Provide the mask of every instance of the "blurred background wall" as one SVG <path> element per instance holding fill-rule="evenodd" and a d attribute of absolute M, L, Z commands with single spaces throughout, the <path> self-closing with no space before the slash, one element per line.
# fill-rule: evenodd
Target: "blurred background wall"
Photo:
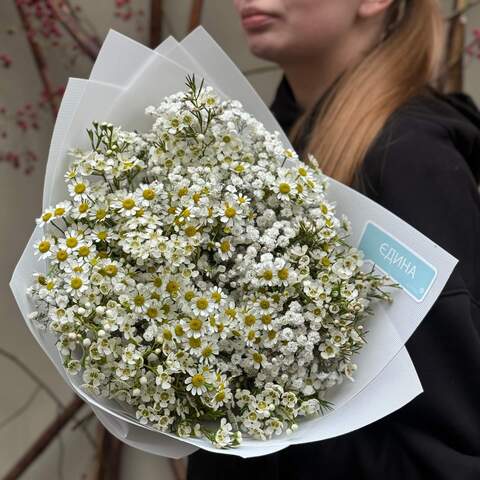
<path fill-rule="evenodd" d="M 2 383 L 0 390 L 0 478 L 7 472 L 57 415 L 60 403 L 66 405 L 73 399 L 72 392 L 62 381 L 25 326 L 8 285 L 13 270 L 34 226 L 34 220 L 40 213 L 44 170 L 54 121 L 48 103 L 37 106 L 42 97 L 43 85 L 14 0 L 1 0 L 0 5 L 0 327 L 0 376 Z M 93 443 L 100 437 L 95 420 L 87 417 L 88 409 L 84 407 L 37 459 L 21 478 L 38 480 L 60 478 L 72 480 L 84 478 L 102 478 L 95 474 L 95 449 Z M 265 102 L 270 103 L 281 73 L 271 65 L 253 57 L 246 48 L 241 29 L 230 0 L 205 0 L 201 17 L 202 24 L 246 74 Z M 70 4 L 82 7 L 77 13 L 101 41 L 110 27 L 147 44 L 150 36 L 150 0 L 71 0 Z M 58 102 L 61 96 L 61 90 L 68 77 L 88 77 L 92 63 L 86 54 L 73 50 L 68 34 L 58 38 L 59 46 L 50 46 L 56 32 L 54 27 L 49 40 L 41 40 L 53 94 Z M 171 465 L 167 460 L 123 446 L 121 479 L 175 479 Z M 162 39 L 171 34 L 180 40 L 188 32 L 192 0 L 163 0 Z M 467 57 L 465 72 L 465 90 L 480 103 L 480 61 Z M 480 10 L 474 9 L 469 13 L 466 31 L 467 43 L 472 39 L 473 28 L 480 25 Z M 47 388 L 41 388 L 31 375 L 36 376 Z M 44 29 L 48 32 L 52 27 L 46 18 Z M 83 429 L 73 424 L 83 418 Z M 443 1 L 446 7 L 451 8 L 451 1 Z"/>

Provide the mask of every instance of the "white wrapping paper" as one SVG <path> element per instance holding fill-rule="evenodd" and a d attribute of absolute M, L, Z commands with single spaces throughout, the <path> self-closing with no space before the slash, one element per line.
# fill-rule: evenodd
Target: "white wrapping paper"
<path fill-rule="evenodd" d="M 112 434 L 131 446 L 159 455 L 178 458 L 187 455 L 200 448 L 224 454 L 240 455 L 245 458 L 263 455 L 283 449 L 289 445 L 322 440 L 347 433 L 380 419 L 406 404 L 422 392 L 422 387 L 404 344 L 425 316 L 437 298 L 456 264 L 456 259 L 397 217 L 359 193 L 331 179 L 328 197 L 337 203 L 337 213 L 346 213 L 352 224 L 351 244 L 357 245 L 367 222 L 375 223 L 435 268 L 436 276 L 422 301 L 417 301 L 403 290 L 395 291 L 393 304 L 387 307 L 378 305 L 374 316 L 367 321 L 367 343 L 355 360 L 358 365 L 355 382 L 344 382 L 330 391 L 328 399 L 336 405 L 334 410 L 319 418 L 302 420 L 297 431 L 289 436 L 285 434 L 263 442 L 246 438 L 240 448 L 229 450 L 217 450 L 204 439 L 180 439 L 172 434 L 162 434 L 148 426 L 141 425 L 129 411 L 117 402 L 93 397 L 79 389 L 79 379 L 69 376 L 63 368 L 53 334 L 37 330 L 26 317 L 32 308 L 25 290 L 32 280 L 32 274 L 45 268 L 45 262 L 38 262 L 33 255 L 33 244 L 42 233 L 40 228 L 36 228 L 13 274 L 10 285 L 23 316 L 32 333 L 65 380 L 91 407 L 99 419 Z M 263 122 L 269 130 L 277 130 L 286 147 L 291 145 L 269 110 L 234 64 L 202 28 L 198 28 L 180 43 L 170 37 L 153 51 L 112 30 L 108 34 L 88 80 L 70 78 L 52 136 L 44 184 L 43 209 L 68 197 L 63 175 L 69 163 L 66 151 L 72 147 L 89 148 L 86 130 L 93 120 L 108 121 L 128 129 L 146 130 L 150 128 L 152 120 L 144 114 L 144 107 L 157 104 L 166 96 L 184 88 L 185 75 L 193 73 L 203 78 L 225 98 L 239 99 L 247 111 Z"/>

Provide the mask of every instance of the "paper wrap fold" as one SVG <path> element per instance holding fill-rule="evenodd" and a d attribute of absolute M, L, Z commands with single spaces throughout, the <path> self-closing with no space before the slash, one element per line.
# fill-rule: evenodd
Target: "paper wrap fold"
<path fill-rule="evenodd" d="M 336 203 L 337 214 L 346 213 L 352 224 L 351 245 L 357 245 L 367 222 L 374 222 L 416 253 L 436 269 L 436 277 L 421 303 L 402 290 L 395 291 L 393 304 L 387 307 L 379 305 L 373 317 L 367 320 L 367 343 L 355 359 L 358 366 L 354 382 L 345 381 L 329 391 L 327 399 L 335 404 L 334 410 L 321 417 L 301 420 L 297 431 L 290 435 L 283 434 L 265 442 L 245 438 L 240 448 L 219 451 L 204 439 L 180 439 L 176 435 L 161 433 L 151 427 L 142 425 L 117 402 L 91 396 L 79 388 L 80 379 L 65 373 L 52 333 L 36 329 L 27 318 L 33 309 L 26 292 L 34 272 L 45 271 L 46 264 L 33 256 L 33 245 L 42 234 L 40 227 L 35 229 L 14 271 L 10 285 L 23 316 L 30 330 L 66 382 L 87 402 L 103 425 L 114 435 L 129 445 L 157 455 L 178 458 L 188 455 L 199 448 L 223 454 L 239 455 L 245 458 L 264 455 L 283 449 L 289 445 L 318 441 L 347 433 L 376 421 L 393 412 L 412 400 L 423 391 L 413 364 L 404 345 L 436 300 L 456 264 L 456 259 L 403 221 L 374 202 L 331 178 L 327 197 Z M 154 51 L 112 30 L 108 33 L 88 80 L 70 78 L 62 102 L 53 132 L 46 170 L 43 195 L 43 209 L 68 197 L 63 176 L 69 162 L 67 150 L 72 147 L 89 148 L 86 130 L 94 120 L 111 122 L 126 129 L 149 130 L 153 120 L 144 114 L 145 106 L 159 104 L 164 97 L 183 89 L 186 75 L 193 73 L 217 90 L 221 97 L 236 99 L 271 131 L 278 131 L 285 146 L 292 146 L 267 107 L 239 70 L 203 28 L 199 27 L 179 43 L 170 36 Z"/>

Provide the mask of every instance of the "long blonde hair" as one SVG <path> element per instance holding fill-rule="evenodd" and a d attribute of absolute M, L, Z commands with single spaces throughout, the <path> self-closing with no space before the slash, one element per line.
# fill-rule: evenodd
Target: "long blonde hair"
<path fill-rule="evenodd" d="M 427 84 L 434 84 L 439 74 L 443 62 L 445 37 L 443 19 L 437 0 L 395 0 L 386 15 L 387 24 L 384 39 L 356 64 L 344 72 L 324 100 L 309 136 L 305 151 L 314 155 L 324 173 L 347 184 L 351 184 L 358 168 L 370 147 L 392 113 L 399 107 L 422 90 Z M 311 111 L 305 113 L 294 126 L 291 132 L 291 136 L 299 135 Z"/>

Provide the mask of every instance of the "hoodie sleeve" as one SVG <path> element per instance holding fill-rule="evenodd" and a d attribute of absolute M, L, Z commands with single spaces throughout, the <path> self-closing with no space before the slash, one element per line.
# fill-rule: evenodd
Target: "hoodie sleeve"
<path fill-rule="evenodd" d="M 459 264 L 456 269 L 456 276 L 460 275 L 467 288 L 476 300 L 480 298 L 480 287 L 478 279 L 480 271 L 480 196 L 472 173 L 468 165 L 451 140 L 447 129 L 437 123 L 410 117 L 403 117 L 397 121 L 375 145 L 367 155 L 363 168 L 363 177 L 369 179 L 369 183 L 365 185 L 366 194 L 424 234 L 459 260 Z M 451 280 L 445 290 L 455 288 Z"/>
<path fill-rule="evenodd" d="M 480 197 L 473 175 L 465 160 L 451 140 L 448 129 L 437 123 L 403 116 L 393 127 L 368 153 L 361 174 L 370 180 L 365 193 L 423 233 L 458 259 L 458 264 L 443 291 L 428 314 L 406 344 L 425 392 L 393 414 L 363 429 L 335 440 L 335 448 L 353 448 L 364 462 L 361 467 L 372 474 L 373 479 L 397 465 L 389 478 L 423 478 L 475 480 L 480 477 L 480 337 L 480 303 L 479 299 L 480 269 Z M 386 461 L 372 462 L 373 455 Z M 367 449 L 368 444 L 375 445 L 376 452 Z"/>

